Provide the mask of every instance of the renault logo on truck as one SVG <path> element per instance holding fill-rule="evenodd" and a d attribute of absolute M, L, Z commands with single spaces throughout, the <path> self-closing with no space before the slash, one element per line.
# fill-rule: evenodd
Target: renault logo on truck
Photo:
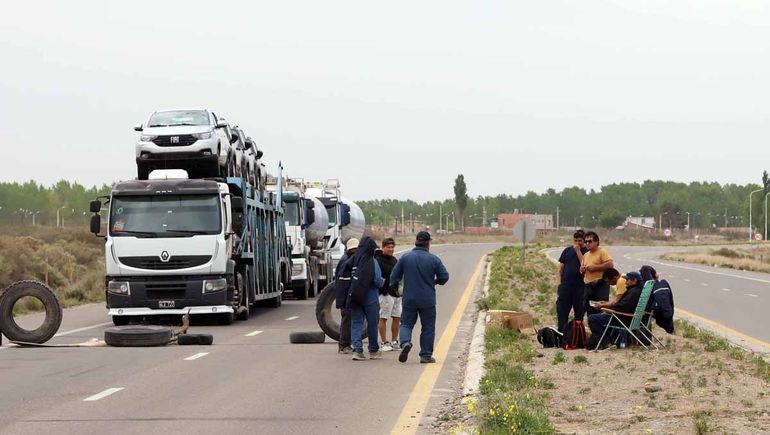
<path fill-rule="evenodd" d="M 168 252 L 167 251 L 163 251 L 160 255 L 160 258 L 162 262 L 167 262 L 170 260 L 170 256 Z"/>

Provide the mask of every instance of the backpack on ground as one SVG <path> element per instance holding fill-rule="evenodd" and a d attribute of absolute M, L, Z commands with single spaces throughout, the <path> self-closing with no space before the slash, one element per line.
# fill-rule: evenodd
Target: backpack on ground
<path fill-rule="evenodd" d="M 548 326 L 541 329 L 537 331 L 537 341 L 541 344 L 546 348 L 561 348 L 563 345 L 563 334 L 557 329 L 553 327 Z"/>
<path fill-rule="evenodd" d="M 564 350 L 570 350 L 586 348 L 586 343 L 587 343 L 585 327 L 582 320 L 571 320 L 568 324 L 565 336 L 565 341 Z"/>

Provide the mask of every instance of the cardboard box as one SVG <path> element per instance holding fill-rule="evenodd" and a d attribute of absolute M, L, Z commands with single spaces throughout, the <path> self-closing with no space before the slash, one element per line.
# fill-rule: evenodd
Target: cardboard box
<path fill-rule="evenodd" d="M 533 320 L 531 314 L 525 312 L 502 310 L 490 310 L 487 312 L 486 321 L 488 326 L 505 327 L 511 329 L 515 329 L 522 331 L 529 328 L 533 328 Z"/>

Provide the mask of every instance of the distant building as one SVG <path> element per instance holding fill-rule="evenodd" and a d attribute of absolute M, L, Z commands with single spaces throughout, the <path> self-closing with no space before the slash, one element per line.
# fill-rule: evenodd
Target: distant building
<path fill-rule="evenodd" d="M 523 219 L 528 219 L 535 223 L 537 230 L 553 230 L 555 229 L 552 215 L 542 214 L 511 213 L 502 213 L 497 215 L 497 224 L 499 228 L 512 229 L 516 224 L 518 222 Z"/>
<path fill-rule="evenodd" d="M 654 231 L 656 228 L 656 221 L 654 217 L 628 217 L 624 222 L 618 229 L 637 229 L 650 231 Z"/>

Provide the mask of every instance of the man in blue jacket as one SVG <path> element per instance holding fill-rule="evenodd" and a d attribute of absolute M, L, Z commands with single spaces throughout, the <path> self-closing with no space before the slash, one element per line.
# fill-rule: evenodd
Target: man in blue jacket
<path fill-rule="evenodd" d="M 401 344 L 400 362 L 406 362 L 412 346 L 411 340 L 413 329 L 419 316 L 421 324 L 420 345 L 420 363 L 436 363 L 432 355 L 435 338 L 436 305 L 435 284 L 444 285 L 449 279 L 449 275 L 445 267 L 439 258 L 429 252 L 431 237 L 427 231 L 420 231 L 416 237 L 415 248 L 401 257 L 395 267 L 390 278 L 390 287 L 397 289 L 402 278 L 404 279 L 401 324 L 399 332 L 399 340 Z"/>

